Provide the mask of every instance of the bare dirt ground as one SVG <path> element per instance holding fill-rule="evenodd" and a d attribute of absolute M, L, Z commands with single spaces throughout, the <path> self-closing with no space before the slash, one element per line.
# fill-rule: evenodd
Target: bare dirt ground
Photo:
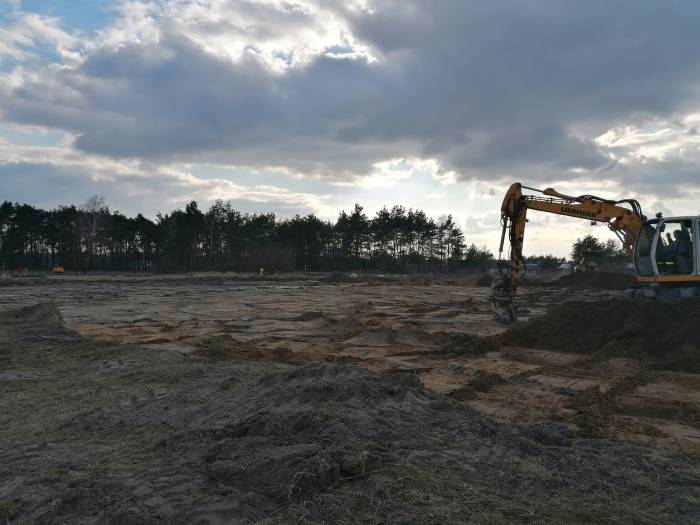
<path fill-rule="evenodd" d="M 0 499 L 0 522 L 123 522 L 228 523 L 241 521 L 458 522 L 692 522 L 700 520 L 700 374 L 696 328 L 700 306 L 634 308 L 616 291 L 573 289 L 555 284 L 521 289 L 521 324 L 511 331 L 494 321 L 488 307 L 488 289 L 475 287 L 470 279 L 444 281 L 407 277 L 354 279 L 312 275 L 259 278 L 240 274 L 160 277 L 61 276 L 0 281 Z"/>

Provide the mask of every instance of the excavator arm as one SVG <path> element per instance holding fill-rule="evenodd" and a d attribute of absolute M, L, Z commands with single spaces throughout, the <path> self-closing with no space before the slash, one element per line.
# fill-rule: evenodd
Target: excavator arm
<path fill-rule="evenodd" d="M 522 251 L 524 242 L 528 211 L 533 210 L 587 220 L 594 222 L 604 222 L 618 236 L 626 252 L 632 257 L 637 236 L 645 219 L 640 206 L 636 200 L 630 199 L 615 201 L 589 195 L 584 195 L 576 197 L 562 194 L 550 188 L 541 190 L 524 186 L 520 183 L 513 183 L 508 190 L 501 207 L 502 232 L 499 253 L 498 274 L 493 284 L 492 303 L 494 311 L 500 319 L 508 323 L 512 322 L 518 317 L 513 302 L 517 287 L 524 277 L 526 268 Z M 503 264 L 501 258 L 507 236 L 510 253 L 509 262 Z M 534 195 L 524 195 L 523 189 L 538 193 Z"/>

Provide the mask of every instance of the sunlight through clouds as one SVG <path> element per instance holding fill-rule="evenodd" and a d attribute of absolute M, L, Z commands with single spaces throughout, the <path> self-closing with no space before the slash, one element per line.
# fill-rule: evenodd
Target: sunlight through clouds
<path fill-rule="evenodd" d="M 250 202 L 289 203 L 288 210 L 331 214 L 365 201 L 371 214 L 382 206 L 406 202 L 465 220 L 498 211 L 503 190 L 514 180 L 575 193 L 597 193 L 615 198 L 630 197 L 680 211 L 692 208 L 700 161 L 700 40 L 695 22 L 700 13 L 698 3 L 682 0 L 665 10 L 652 1 L 589 2 L 583 18 L 578 8 L 550 0 L 486 3 L 457 0 L 357 0 L 352 2 L 309 0 L 127 0 L 95 4 L 101 15 L 72 26 L 59 9 L 28 9 L 23 2 L 1 2 L 8 12 L 0 20 L 0 178 L 4 188 L 17 188 L 18 165 L 28 166 L 69 186 L 72 168 L 77 189 L 90 171 L 110 188 L 110 198 L 122 199 L 118 181 L 129 179 L 128 191 L 143 194 L 147 214 L 159 207 L 159 200 L 187 199 L 185 188 L 203 200 L 238 195 Z M 17 133 L 18 129 L 45 130 L 65 138 L 61 143 L 48 143 L 46 131 Z M 198 173 L 178 180 L 173 173 Z M 625 43 L 634 38 L 634 51 Z"/>

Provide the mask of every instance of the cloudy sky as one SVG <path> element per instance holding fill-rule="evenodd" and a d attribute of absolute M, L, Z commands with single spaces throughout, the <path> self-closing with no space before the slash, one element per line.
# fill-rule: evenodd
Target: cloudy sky
<path fill-rule="evenodd" d="M 104 195 L 112 209 L 151 216 L 196 199 L 202 207 L 218 197 L 245 211 L 273 211 L 282 217 L 313 212 L 328 219 L 359 201 L 371 215 L 385 205 L 404 204 L 437 216 L 450 213 L 457 217 L 469 241 L 495 248 L 498 241 L 498 212 L 504 191 L 513 180 L 570 193 L 639 198 L 647 213 L 700 214 L 700 3 L 696 0 L 497 0 L 156 0 L 152 1 L 46 0 L 0 0 L 0 198 L 48 207 L 82 202 L 92 194 Z M 607 239 L 605 227 L 533 213 L 525 251 L 566 254 L 573 239 L 589 232 Z"/>

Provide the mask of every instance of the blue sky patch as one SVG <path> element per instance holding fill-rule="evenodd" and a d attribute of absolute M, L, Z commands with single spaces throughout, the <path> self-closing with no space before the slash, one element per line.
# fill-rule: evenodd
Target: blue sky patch
<path fill-rule="evenodd" d="M 23 0 L 21 4 L 21 10 L 35 12 L 42 15 L 60 18 L 64 29 L 69 30 L 78 30 L 89 33 L 110 23 L 115 17 L 114 2 L 102 0 L 55 0 L 51 1 L 39 0 Z"/>

